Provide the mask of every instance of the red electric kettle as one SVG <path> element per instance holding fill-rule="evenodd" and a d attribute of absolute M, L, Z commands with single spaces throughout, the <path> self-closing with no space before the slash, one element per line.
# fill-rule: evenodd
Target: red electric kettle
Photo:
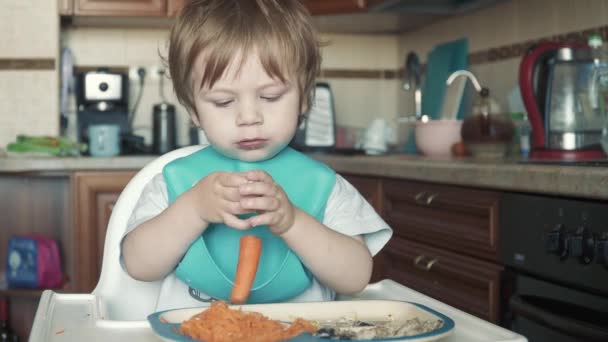
<path fill-rule="evenodd" d="M 598 106 L 596 89 L 593 85 L 595 68 L 590 50 L 586 44 L 574 43 L 542 42 L 530 48 L 521 61 L 519 72 L 519 82 L 521 94 L 532 129 L 532 139 L 531 158 L 570 160 L 597 159 L 605 158 L 600 144 L 603 115 Z"/>

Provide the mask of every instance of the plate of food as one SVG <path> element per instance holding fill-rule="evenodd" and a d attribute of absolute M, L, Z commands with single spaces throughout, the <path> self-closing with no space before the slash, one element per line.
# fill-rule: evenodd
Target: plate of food
<path fill-rule="evenodd" d="M 156 312 L 148 316 L 148 320 L 155 334 L 163 341 L 203 341 L 207 342 L 246 341 L 290 341 L 294 342 L 315 341 L 414 341 L 418 342 L 437 341 L 453 333 L 455 325 L 453 320 L 443 314 L 423 305 L 411 302 L 390 300 L 354 300 L 349 301 L 232 305 L 219 301 L 213 302 L 210 307 L 176 309 Z"/>

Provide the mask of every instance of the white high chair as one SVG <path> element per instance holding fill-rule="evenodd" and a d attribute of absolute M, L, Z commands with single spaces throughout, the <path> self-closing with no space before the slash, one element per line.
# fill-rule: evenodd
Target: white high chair
<path fill-rule="evenodd" d="M 153 313 L 160 289 L 161 282 L 141 282 L 130 277 L 122 268 L 120 262 L 120 243 L 130 216 L 144 187 L 156 174 L 160 173 L 165 165 L 174 159 L 188 155 L 205 147 L 201 145 L 184 147 L 167 153 L 154 160 L 141 169 L 130 181 L 120 195 L 114 207 L 108 224 L 105 242 L 100 279 L 92 293 L 98 297 L 102 310 L 106 314 L 105 319 L 112 320 L 145 320 L 149 314 Z"/>

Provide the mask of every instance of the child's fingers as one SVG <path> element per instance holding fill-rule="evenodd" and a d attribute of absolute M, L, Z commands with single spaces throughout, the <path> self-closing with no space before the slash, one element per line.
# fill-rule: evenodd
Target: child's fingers
<path fill-rule="evenodd" d="M 250 170 L 252 171 L 247 171 L 245 174 L 246 179 L 253 181 L 270 182 L 274 182 L 273 178 L 266 172 L 262 170 Z"/>
<path fill-rule="evenodd" d="M 248 178 L 244 175 L 239 173 L 223 172 L 218 176 L 218 180 L 219 184 L 225 187 L 237 187 L 248 182 Z"/>
<path fill-rule="evenodd" d="M 250 196 L 254 195 L 259 196 L 272 196 L 276 195 L 277 191 L 278 191 L 276 183 L 270 183 L 257 181 L 255 182 L 249 183 L 239 186 L 238 191 L 241 196 Z"/>
<path fill-rule="evenodd" d="M 279 221 L 279 215 L 278 215 L 274 212 L 267 212 L 252 217 L 248 219 L 248 222 L 251 227 L 262 226 L 262 225 L 271 226 L 276 225 Z"/>
<path fill-rule="evenodd" d="M 223 205 L 223 210 L 230 214 L 235 215 L 247 214 L 252 212 L 254 211 L 247 208 L 245 208 L 241 205 L 240 201 L 236 200 L 238 201 L 225 201 Z"/>
<path fill-rule="evenodd" d="M 226 200 L 234 202 L 238 202 L 241 199 L 242 195 L 240 192 L 240 187 L 222 187 L 221 190 L 221 198 L 225 199 Z"/>
<path fill-rule="evenodd" d="M 228 214 L 224 214 L 223 217 L 224 224 L 225 224 L 230 227 L 241 230 L 246 230 L 252 227 L 251 224 L 248 220 L 242 220 L 238 218 L 235 216 Z"/>
<path fill-rule="evenodd" d="M 258 197 L 250 197 L 241 199 L 240 204 L 242 208 L 250 210 L 265 211 L 273 211 L 277 210 L 280 206 L 279 200 L 275 197 L 260 196 Z"/>

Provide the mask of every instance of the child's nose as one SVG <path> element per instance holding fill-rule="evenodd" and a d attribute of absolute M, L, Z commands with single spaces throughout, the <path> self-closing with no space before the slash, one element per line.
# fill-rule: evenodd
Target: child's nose
<path fill-rule="evenodd" d="M 240 106 L 238 114 L 236 118 L 236 123 L 238 126 L 245 125 L 254 125 L 263 123 L 263 116 L 260 111 L 258 107 L 252 104 L 244 104 Z"/>

